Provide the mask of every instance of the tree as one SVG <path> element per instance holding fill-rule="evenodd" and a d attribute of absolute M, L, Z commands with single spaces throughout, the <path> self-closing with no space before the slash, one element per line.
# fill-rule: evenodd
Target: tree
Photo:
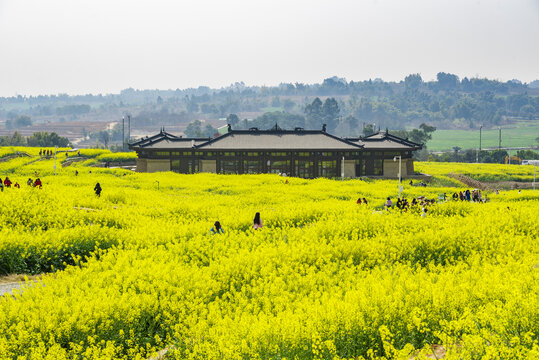
<path fill-rule="evenodd" d="M 459 82 L 459 80 L 458 76 L 449 73 L 439 72 L 437 75 L 438 86 L 439 88 L 444 90 L 448 90 L 456 88 Z"/>
<path fill-rule="evenodd" d="M 320 128 L 323 123 L 323 119 L 322 108 L 323 104 L 320 98 L 316 97 L 311 104 L 307 104 L 304 111 L 306 115 L 306 125 L 312 128 Z"/>
<path fill-rule="evenodd" d="M 5 125 L 7 129 L 11 129 L 23 127 L 30 126 L 32 125 L 32 121 L 30 117 L 26 115 L 21 115 L 19 116 L 13 120 L 7 120 Z"/>
<path fill-rule="evenodd" d="M 455 158 L 454 161 L 457 162 L 458 162 L 458 153 L 461 149 L 461 147 L 456 146 L 454 147 L 453 148 L 455 154 Z"/>
<path fill-rule="evenodd" d="M 376 132 L 373 124 L 367 124 L 363 129 L 363 135 L 365 136 L 369 136 L 375 133 Z"/>
<path fill-rule="evenodd" d="M 205 103 L 200 106 L 200 108 L 201 112 L 205 114 L 216 114 L 220 111 L 219 110 L 215 104 L 207 104 Z"/>
<path fill-rule="evenodd" d="M 333 98 L 327 98 L 324 102 L 322 108 L 322 114 L 324 122 L 327 126 L 329 132 L 334 132 L 334 131 L 338 124 L 338 119 L 340 112 L 339 106 L 337 101 Z"/>
<path fill-rule="evenodd" d="M 91 108 L 89 105 L 85 104 L 80 104 L 82 105 L 68 105 L 61 107 L 56 108 L 56 114 L 59 115 L 78 115 L 88 113 L 90 112 Z"/>
<path fill-rule="evenodd" d="M 187 137 L 195 137 L 195 138 L 199 137 L 203 137 L 203 133 L 201 127 L 202 123 L 198 120 L 195 120 L 189 124 L 184 132 Z"/>
<path fill-rule="evenodd" d="M 420 74 L 411 74 L 405 77 L 405 86 L 407 90 L 410 89 L 418 89 L 423 82 L 422 78 Z"/>
<path fill-rule="evenodd" d="M 350 130 L 357 128 L 358 122 L 358 121 L 354 116 L 350 115 L 349 115 L 344 119 L 344 123 L 348 126 Z"/>
<path fill-rule="evenodd" d="M 28 146 L 41 147 L 50 147 L 55 146 L 62 147 L 66 147 L 70 146 L 69 140 L 65 137 L 61 137 L 55 132 L 50 133 L 46 132 L 35 132 L 30 136 L 26 139 Z"/>
<path fill-rule="evenodd" d="M 290 112 L 294 107 L 296 105 L 295 102 L 289 99 L 285 99 L 283 102 L 283 107 L 286 112 Z"/>
<path fill-rule="evenodd" d="M 227 118 L 227 123 L 233 126 L 236 126 L 239 122 L 240 119 L 239 118 L 236 114 L 229 114 Z"/>
<path fill-rule="evenodd" d="M 217 133 L 218 133 L 217 129 L 212 126 L 209 124 L 207 124 L 204 129 L 203 135 L 206 137 L 212 137 Z"/>
<path fill-rule="evenodd" d="M 428 124 L 422 123 L 419 128 L 420 129 L 412 129 L 409 133 L 409 139 L 414 142 L 421 144 L 423 144 L 426 148 L 426 144 L 430 139 L 431 141 L 432 135 L 431 135 L 436 129 L 436 127 L 427 125 Z"/>
<path fill-rule="evenodd" d="M 9 134 L 8 136 L 0 136 L 0 146 L 26 146 L 27 144 L 26 138 L 22 136 L 19 132 L 15 131 L 10 138 Z"/>
<path fill-rule="evenodd" d="M 517 153 L 517 157 L 528 160 L 539 160 L 539 153 L 535 151 L 531 150 L 518 150 Z"/>
<path fill-rule="evenodd" d="M 527 118 L 530 120 L 532 120 L 535 113 L 535 109 L 533 105 L 529 104 L 526 104 L 521 107 L 519 111 L 520 116 Z"/>
<path fill-rule="evenodd" d="M 110 135 L 108 131 L 104 130 L 99 132 L 99 140 L 103 143 L 105 148 L 108 148 L 108 146 L 110 139 Z"/>
<path fill-rule="evenodd" d="M 192 100 L 187 103 L 187 111 L 190 113 L 197 113 L 199 110 L 199 104 Z"/>

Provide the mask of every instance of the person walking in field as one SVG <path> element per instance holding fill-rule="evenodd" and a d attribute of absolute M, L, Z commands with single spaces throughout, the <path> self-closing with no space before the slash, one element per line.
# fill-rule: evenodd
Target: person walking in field
<path fill-rule="evenodd" d="M 392 202 L 390 198 L 391 197 L 387 197 L 387 201 L 385 203 L 385 207 L 388 209 L 392 207 Z"/>
<path fill-rule="evenodd" d="M 367 205 L 367 201 L 366 198 L 363 198 L 363 204 Z"/>
<path fill-rule="evenodd" d="M 95 193 L 97 197 L 100 197 L 100 195 L 102 191 L 102 189 L 99 183 L 97 183 L 94 188 Z"/>
<path fill-rule="evenodd" d="M 27 185 L 29 186 L 33 186 L 33 181 L 30 177 L 27 181 Z"/>
<path fill-rule="evenodd" d="M 217 221 L 213 224 L 215 225 L 210 229 L 210 235 L 220 234 L 224 234 L 224 230 L 221 225 L 219 221 Z"/>
<path fill-rule="evenodd" d="M 4 187 L 2 179 L 0 177 L 0 191 L 3 192 L 4 191 Z"/>
<path fill-rule="evenodd" d="M 255 215 L 253 222 L 253 227 L 255 230 L 263 227 L 263 223 L 260 217 L 260 213 L 258 211 Z"/>
<path fill-rule="evenodd" d="M 10 188 L 12 183 L 10 179 L 7 176 L 4 180 L 4 185 L 6 188 Z"/>
<path fill-rule="evenodd" d="M 356 202 L 357 204 L 361 205 L 362 204 L 362 200 L 361 197 L 359 197 Z"/>

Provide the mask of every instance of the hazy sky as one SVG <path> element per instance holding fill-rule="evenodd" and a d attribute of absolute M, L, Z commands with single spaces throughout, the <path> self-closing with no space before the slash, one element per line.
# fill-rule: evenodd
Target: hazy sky
<path fill-rule="evenodd" d="M 248 85 L 274 85 L 284 82 L 318 82 L 335 74 L 353 81 L 379 77 L 385 80 L 401 80 L 409 73 L 420 73 L 425 80 L 434 79 L 437 71 L 451 72 L 463 77 L 481 76 L 505 81 L 515 78 L 528 82 L 539 78 L 539 0 L 333 0 L 263 0 L 124 1 L 120 0 L 0 0 L 0 96 L 67 93 L 74 94 L 117 92 L 128 87 L 143 89 L 180 89 L 202 85 L 220 87 L 242 80 Z"/>

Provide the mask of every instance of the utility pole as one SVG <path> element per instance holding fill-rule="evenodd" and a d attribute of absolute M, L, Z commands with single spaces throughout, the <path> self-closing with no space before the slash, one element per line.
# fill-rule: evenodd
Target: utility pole
<path fill-rule="evenodd" d="M 483 150 L 482 149 L 482 129 L 483 125 L 480 125 L 480 136 L 479 151 Z"/>
<path fill-rule="evenodd" d="M 499 127 L 499 149 L 501 149 L 501 127 Z"/>
<path fill-rule="evenodd" d="M 55 146 L 55 162 L 54 166 L 55 176 L 57 175 L 57 152 L 58 148 L 59 147 Z"/>
<path fill-rule="evenodd" d="M 128 137 L 127 141 L 129 144 L 130 139 L 130 135 L 131 127 L 130 122 L 131 124 L 131 117 L 132 116 L 128 115 Z"/>
<path fill-rule="evenodd" d="M 345 163 L 345 158 L 343 155 L 342 159 L 341 168 L 341 175 L 343 181 L 344 179 L 345 168 L 344 161 Z"/>
<path fill-rule="evenodd" d="M 399 163 L 399 170 L 398 174 L 399 182 L 398 187 L 399 185 L 399 200 L 401 197 L 402 188 L 401 183 L 401 171 L 402 167 L 401 164 L 402 156 L 398 155 L 400 156 L 395 156 L 393 159 L 393 161 L 396 161 L 398 157 Z"/>
<path fill-rule="evenodd" d="M 534 174 L 533 187 L 533 191 L 535 192 L 536 176 L 536 164 L 535 161 L 533 165 L 534 167 Z"/>
<path fill-rule="evenodd" d="M 122 117 L 122 151 L 125 151 L 125 117 Z"/>

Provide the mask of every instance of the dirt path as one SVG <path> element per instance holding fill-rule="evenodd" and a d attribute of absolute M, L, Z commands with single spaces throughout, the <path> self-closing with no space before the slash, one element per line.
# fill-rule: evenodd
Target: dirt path
<path fill-rule="evenodd" d="M 467 176 L 461 174 L 449 173 L 448 175 L 453 178 L 465 184 L 474 188 L 479 189 L 483 191 L 487 189 L 487 186 L 483 183 Z"/>
<path fill-rule="evenodd" d="M 488 182 L 481 182 L 470 177 L 460 174 L 451 173 L 447 175 L 469 186 L 483 191 L 488 190 L 493 191 L 497 189 L 530 189 L 534 186 L 532 182 L 520 182 L 510 181 Z"/>
<path fill-rule="evenodd" d="M 12 296 L 14 288 L 15 289 L 19 289 L 21 287 L 21 283 L 19 282 L 15 282 L 17 283 L 10 283 L 0 284 L 0 296 L 11 294 Z"/>

